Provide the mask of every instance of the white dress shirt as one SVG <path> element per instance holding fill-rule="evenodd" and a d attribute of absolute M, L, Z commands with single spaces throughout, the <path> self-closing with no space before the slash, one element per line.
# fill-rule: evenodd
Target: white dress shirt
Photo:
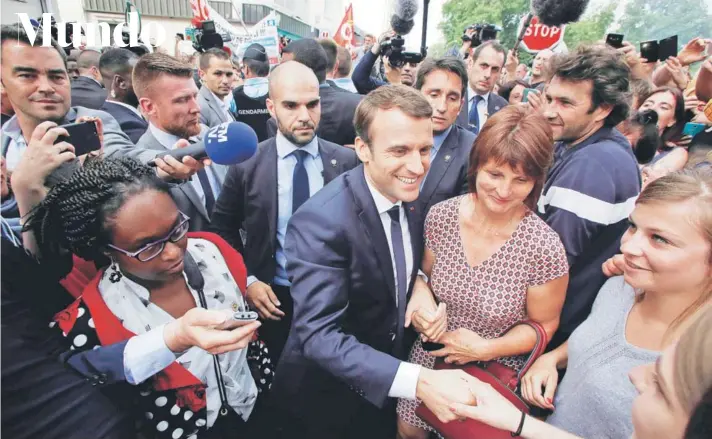
<path fill-rule="evenodd" d="M 481 130 L 484 125 L 489 117 L 488 110 L 488 101 L 491 93 L 488 92 L 487 94 L 481 95 L 483 99 L 479 102 L 477 108 L 479 120 L 479 130 Z M 473 90 L 469 84 L 468 86 L 468 118 L 475 96 L 479 94 Z"/>
<path fill-rule="evenodd" d="M 388 211 L 395 206 L 400 206 L 400 225 L 406 262 L 407 280 L 407 285 L 410 285 L 411 275 L 414 263 L 413 258 L 412 245 L 407 218 L 401 200 L 394 203 L 389 200 L 375 188 L 366 175 L 366 181 L 373 198 L 386 235 L 387 240 L 390 251 L 394 276 L 394 284 L 398 291 L 398 283 L 396 266 L 391 233 L 391 218 Z M 421 367 L 422 366 L 405 362 L 401 362 L 388 394 L 389 397 L 411 399 L 415 399 L 418 380 Z M 399 299 L 396 293 L 396 304 Z"/>

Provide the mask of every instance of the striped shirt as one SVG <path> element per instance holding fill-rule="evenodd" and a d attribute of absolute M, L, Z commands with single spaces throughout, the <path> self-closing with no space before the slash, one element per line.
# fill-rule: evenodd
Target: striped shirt
<path fill-rule="evenodd" d="M 601 268 L 602 263 L 619 252 L 620 239 L 627 227 L 627 219 L 632 211 L 641 187 L 640 173 L 631 146 L 624 136 L 615 128 L 603 127 L 582 143 L 571 147 L 562 142 L 556 143 L 554 163 L 550 169 L 538 206 L 538 213 L 559 235 L 565 247 L 570 268 L 570 280 L 559 329 L 550 346 L 550 350 L 565 341 L 574 329 L 586 319 L 598 292 L 606 280 Z"/>

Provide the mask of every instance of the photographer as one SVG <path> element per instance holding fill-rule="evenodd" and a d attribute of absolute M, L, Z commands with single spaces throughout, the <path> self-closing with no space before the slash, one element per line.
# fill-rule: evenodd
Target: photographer
<path fill-rule="evenodd" d="M 375 63 L 381 54 L 382 48 L 385 43 L 396 35 L 394 31 L 390 30 L 380 36 L 377 42 L 373 46 L 364 56 L 360 63 L 356 67 L 352 75 L 352 80 L 356 88 L 360 94 L 367 94 L 379 87 L 388 84 L 403 84 L 411 87 L 413 84 L 418 64 L 406 62 L 402 68 L 397 68 L 391 65 L 387 56 L 383 56 L 382 58 L 386 81 L 381 80 L 371 75 L 371 71 Z"/>

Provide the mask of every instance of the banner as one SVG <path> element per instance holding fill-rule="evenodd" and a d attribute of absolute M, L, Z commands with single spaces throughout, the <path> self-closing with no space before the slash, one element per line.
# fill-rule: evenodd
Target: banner
<path fill-rule="evenodd" d="M 269 59 L 270 66 L 274 66 L 278 65 L 280 61 L 279 54 L 279 39 L 275 34 L 270 36 L 266 36 L 256 37 L 244 43 L 240 44 L 235 53 L 241 60 L 248 46 L 255 43 L 262 45 L 266 50 L 267 55 Z"/>

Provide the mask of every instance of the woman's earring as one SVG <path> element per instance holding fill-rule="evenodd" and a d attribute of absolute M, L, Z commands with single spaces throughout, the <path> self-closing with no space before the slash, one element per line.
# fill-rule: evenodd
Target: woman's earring
<path fill-rule="evenodd" d="M 116 97 L 116 95 L 115 90 L 112 89 L 111 92 L 111 96 L 114 100 Z"/>
<path fill-rule="evenodd" d="M 109 258 L 111 259 L 111 264 L 110 269 L 111 273 L 109 277 L 109 280 L 113 283 L 117 283 L 121 280 L 123 276 L 121 272 L 119 271 L 118 266 L 113 258 Z"/>

